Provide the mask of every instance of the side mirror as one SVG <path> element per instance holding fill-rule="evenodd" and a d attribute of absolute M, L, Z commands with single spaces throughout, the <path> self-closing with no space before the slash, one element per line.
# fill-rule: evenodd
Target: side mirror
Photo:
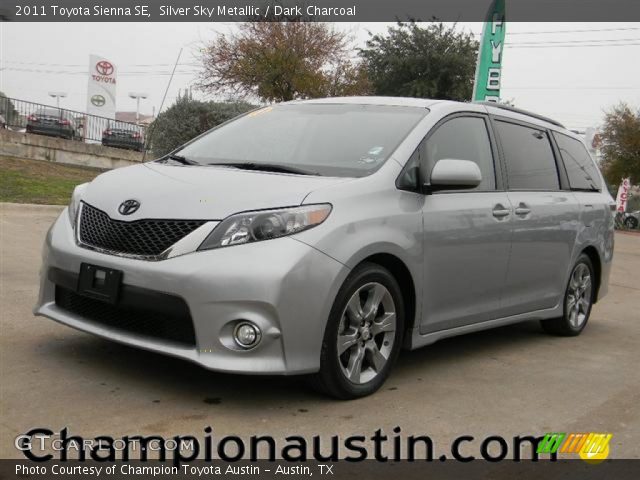
<path fill-rule="evenodd" d="M 476 163 L 468 160 L 446 159 L 441 159 L 434 166 L 431 173 L 430 183 L 424 186 L 429 190 L 449 190 L 468 189 L 477 187 L 482 181 L 481 171 Z"/>

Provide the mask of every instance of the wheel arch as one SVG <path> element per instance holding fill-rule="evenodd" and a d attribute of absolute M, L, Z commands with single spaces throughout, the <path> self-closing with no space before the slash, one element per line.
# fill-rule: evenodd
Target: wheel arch
<path fill-rule="evenodd" d="M 391 253 L 382 252 L 372 254 L 362 259 L 356 266 L 365 263 L 373 263 L 381 266 L 388 270 L 394 277 L 398 283 L 403 297 L 403 301 L 405 308 L 405 321 L 403 342 L 406 346 L 408 336 L 416 324 L 418 310 L 417 306 L 418 304 L 417 300 L 416 283 L 410 270 L 403 260 Z"/>
<path fill-rule="evenodd" d="M 581 250 L 581 254 L 585 254 L 590 260 L 594 269 L 595 281 L 595 288 L 594 303 L 596 303 L 598 299 L 601 282 L 602 270 L 602 264 L 598 250 L 594 246 L 590 245 Z"/>

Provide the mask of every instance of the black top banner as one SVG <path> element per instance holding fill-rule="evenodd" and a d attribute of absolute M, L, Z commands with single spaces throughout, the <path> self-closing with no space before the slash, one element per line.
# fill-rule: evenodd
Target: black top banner
<path fill-rule="evenodd" d="M 428 21 L 434 19 L 445 21 L 484 21 L 492 0 L 132 0 L 0 0 L 0 19 L 4 21 L 36 22 L 228 22 L 257 20 L 263 18 L 275 21 L 374 22 L 408 20 Z M 508 22 L 627 22 L 640 21 L 640 0 L 507 0 L 507 14 Z"/>

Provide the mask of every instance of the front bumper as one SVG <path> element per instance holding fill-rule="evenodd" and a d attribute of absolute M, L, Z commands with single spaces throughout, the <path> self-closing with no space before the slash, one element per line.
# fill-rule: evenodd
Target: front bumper
<path fill-rule="evenodd" d="M 71 327 L 129 345 L 190 360 L 212 370 L 256 374 L 303 374 L 317 371 L 325 325 L 334 299 L 349 271 L 347 267 L 317 250 L 290 237 L 245 245 L 192 253 L 156 262 L 125 258 L 89 250 L 77 246 L 66 208 L 48 232 L 44 246 L 39 300 L 34 310 L 35 315 L 44 316 Z M 183 298 L 190 312 L 196 339 L 194 347 L 110 327 L 73 314 L 57 305 L 55 299 L 55 285 L 49 272 L 56 270 L 77 274 L 83 262 L 123 271 L 123 284 Z M 252 350 L 242 350 L 230 340 L 231 324 L 240 319 L 249 320 L 258 325 L 262 332 L 262 341 Z"/>

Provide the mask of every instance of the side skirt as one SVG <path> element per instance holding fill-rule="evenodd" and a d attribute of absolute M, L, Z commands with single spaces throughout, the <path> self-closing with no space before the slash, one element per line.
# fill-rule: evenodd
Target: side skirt
<path fill-rule="evenodd" d="M 555 307 L 497 319 L 490 320 L 478 323 L 433 332 L 423 335 L 419 333 L 419 328 L 414 329 L 407 347 L 410 351 L 436 342 L 442 339 L 489 329 L 495 328 L 526 321 L 550 319 L 562 315 L 562 303 Z"/>

